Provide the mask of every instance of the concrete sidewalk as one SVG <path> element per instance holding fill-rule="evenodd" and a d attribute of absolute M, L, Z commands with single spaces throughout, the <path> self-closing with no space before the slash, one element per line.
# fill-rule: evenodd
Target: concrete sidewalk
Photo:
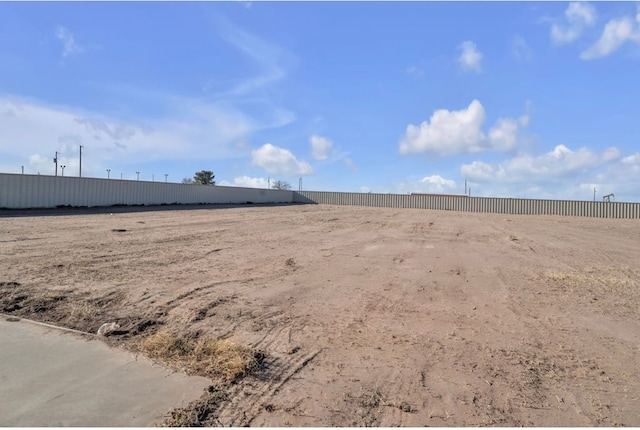
<path fill-rule="evenodd" d="M 199 397 L 210 382 L 205 378 L 188 376 L 171 372 L 127 351 L 111 348 L 99 340 L 88 340 L 78 335 L 37 325 L 23 320 L 12 322 L 2 319 L 0 323 L 0 426 L 52 427 L 71 426 L 129 427 L 152 426 L 160 423 L 172 408 L 185 405 Z"/>

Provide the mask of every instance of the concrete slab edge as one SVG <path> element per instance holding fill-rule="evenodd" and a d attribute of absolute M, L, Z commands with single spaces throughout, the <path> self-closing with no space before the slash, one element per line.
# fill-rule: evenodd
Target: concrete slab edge
<path fill-rule="evenodd" d="M 51 324 L 33 320 L 22 317 L 18 317 L 11 315 L 0 313 L 0 318 L 2 318 L 9 322 L 17 322 L 24 321 L 28 323 L 40 326 L 62 331 L 90 337 L 91 338 L 95 338 L 99 336 L 96 334 L 77 330 L 69 328 L 58 326 Z"/>

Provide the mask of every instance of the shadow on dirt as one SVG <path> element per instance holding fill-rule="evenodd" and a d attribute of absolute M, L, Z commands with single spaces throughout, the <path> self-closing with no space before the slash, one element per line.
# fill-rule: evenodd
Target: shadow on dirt
<path fill-rule="evenodd" d="M 75 207 L 67 206 L 52 208 L 22 209 L 12 209 L 0 208 L 0 218 L 29 217 L 56 216 L 83 215 L 132 213 L 167 211 L 194 210 L 211 209 L 233 209 L 251 207 L 285 207 L 301 205 L 307 203 L 254 203 L 249 201 L 241 204 L 167 204 L 148 206 L 130 206 L 120 205 L 104 207 Z"/>

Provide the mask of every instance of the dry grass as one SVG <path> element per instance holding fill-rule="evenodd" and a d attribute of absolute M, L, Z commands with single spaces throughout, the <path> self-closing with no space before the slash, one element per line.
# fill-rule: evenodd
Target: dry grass
<path fill-rule="evenodd" d="M 85 302 L 71 302 L 69 305 L 69 314 L 72 318 L 77 319 L 93 319 L 100 313 L 97 307 L 89 303 Z"/>
<path fill-rule="evenodd" d="M 553 271 L 545 273 L 544 277 L 553 283 L 570 292 L 585 292 L 585 291 L 614 293 L 617 294 L 638 294 L 640 283 L 640 269 L 596 266 L 582 268 L 580 271 L 564 272 Z"/>
<path fill-rule="evenodd" d="M 190 403 L 187 407 L 174 409 L 161 425 L 164 427 L 203 427 L 222 426 L 215 416 L 215 413 L 219 407 L 227 398 L 223 391 L 211 385 L 206 393 L 200 398 Z"/>
<path fill-rule="evenodd" d="M 569 300 L 573 306 L 579 303 L 581 307 L 588 307 L 590 312 L 595 312 L 610 318 L 637 318 L 637 311 L 640 306 L 640 269 L 636 267 L 622 266 L 588 266 L 583 268 L 579 268 L 568 271 L 549 271 L 541 274 L 540 280 L 548 287 L 548 292 L 554 294 L 553 301 L 558 304 Z"/>
<path fill-rule="evenodd" d="M 261 353 L 251 348 L 239 345 L 227 339 L 222 340 L 214 339 L 188 339 L 177 337 L 167 332 L 158 332 L 141 342 L 140 351 L 149 357 L 191 374 L 195 374 L 212 378 L 221 378 L 227 381 L 232 381 L 244 376 L 255 370 L 259 367 L 263 357 Z"/>

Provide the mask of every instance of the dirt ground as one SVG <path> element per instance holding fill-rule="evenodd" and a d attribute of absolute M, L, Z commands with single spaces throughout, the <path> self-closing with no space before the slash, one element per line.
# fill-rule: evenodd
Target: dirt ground
<path fill-rule="evenodd" d="M 640 220 L 460 213 L 442 211 L 311 205 L 125 209 L 0 212 L 0 313 L 26 317 L 95 333 L 104 322 L 119 322 L 120 329 L 106 339 L 115 346 L 130 347 L 162 329 L 189 338 L 212 336 L 226 338 L 264 353 L 260 370 L 224 387 L 206 420 L 207 425 L 300 426 L 640 426 Z"/>

